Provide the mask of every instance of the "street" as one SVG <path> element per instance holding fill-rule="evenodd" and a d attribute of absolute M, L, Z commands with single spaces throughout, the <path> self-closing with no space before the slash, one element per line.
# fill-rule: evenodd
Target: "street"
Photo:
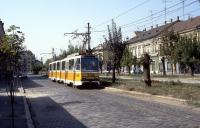
<path fill-rule="evenodd" d="M 38 76 L 31 76 L 26 80 L 24 80 L 23 85 L 26 92 L 26 96 L 28 101 L 31 114 L 34 124 L 36 128 L 200 128 L 200 112 L 176 106 L 168 105 L 156 102 L 148 101 L 144 101 L 133 97 L 133 96 L 117 93 L 105 91 L 104 89 L 98 88 L 88 88 L 76 89 L 51 81 L 46 78 L 42 78 Z"/>

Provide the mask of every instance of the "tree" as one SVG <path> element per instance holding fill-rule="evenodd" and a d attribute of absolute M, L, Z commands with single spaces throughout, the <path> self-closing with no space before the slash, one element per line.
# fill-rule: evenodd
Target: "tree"
<path fill-rule="evenodd" d="M 44 62 L 44 67 L 46 70 L 47 72 L 49 68 L 49 64 L 51 61 L 51 59 L 47 59 L 45 63 Z"/>
<path fill-rule="evenodd" d="M 179 35 L 175 33 L 173 32 L 175 31 L 165 31 L 161 37 L 161 42 L 162 46 L 160 50 L 160 55 L 163 56 L 161 60 L 163 65 L 163 75 L 166 75 L 165 65 L 164 62 L 165 64 L 165 60 L 166 58 L 169 62 L 170 61 L 172 69 L 172 75 L 173 73 L 173 64 L 176 64 L 176 57 L 177 59 L 176 52 L 176 43 L 178 43 L 179 39 Z"/>
<path fill-rule="evenodd" d="M 118 69 L 119 71 L 120 66 L 120 62 L 123 54 L 124 48 L 125 50 L 125 45 L 122 40 L 122 35 L 120 26 L 117 30 L 116 24 L 112 19 L 112 28 L 111 30 L 109 24 L 108 27 L 108 38 L 105 38 L 105 40 L 107 47 L 109 51 L 109 59 L 111 60 L 112 66 L 112 72 L 113 70 L 112 77 L 112 83 L 115 83 L 116 78 L 115 77 L 115 70 Z"/>
<path fill-rule="evenodd" d="M 69 55 L 75 53 L 79 52 L 79 49 L 77 45 L 75 46 L 70 43 L 70 40 L 69 42 L 68 49 L 66 50 L 61 50 L 61 52 L 56 58 L 56 60 L 59 60 L 63 59 Z"/>
<path fill-rule="evenodd" d="M 41 62 L 37 60 L 36 61 L 33 67 L 33 72 L 34 74 L 38 74 L 39 72 L 40 71 L 41 71 L 43 67 L 42 62 Z"/>
<path fill-rule="evenodd" d="M 134 68 L 133 72 L 135 73 L 136 67 L 138 65 L 138 61 L 136 56 L 134 56 L 132 61 Z"/>
<path fill-rule="evenodd" d="M 123 55 L 121 61 L 121 65 L 124 66 L 128 67 L 128 71 L 130 75 L 130 71 L 132 64 L 133 66 L 133 59 L 132 54 L 129 50 L 128 47 L 126 47 L 123 53 Z"/>
<path fill-rule="evenodd" d="M 68 55 L 79 52 L 79 49 L 77 45 L 75 45 L 75 46 L 70 43 L 69 42 L 67 53 Z"/>
<path fill-rule="evenodd" d="M 195 65 L 199 63 L 200 61 L 200 42 L 198 41 L 196 36 L 182 36 L 179 41 L 177 45 L 176 44 L 176 49 L 177 61 L 183 64 L 188 66 L 189 67 L 191 72 L 191 76 L 195 75 L 194 74 Z"/>
<path fill-rule="evenodd" d="M 0 58 L 1 62 L 2 63 L 6 63 L 6 65 L 4 65 L 4 68 L 7 69 L 9 68 L 10 71 L 17 71 L 18 69 L 20 56 L 24 48 L 23 47 L 23 43 L 25 39 L 24 36 L 24 32 L 23 34 L 20 30 L 19 32 L 20 29 L 21 28 L 14 25 L 13 25 L 9 27 L 6 33 L 3 38 L 3 42 L 0 46 L 0 51 L 2 55 Z"/>
<path fill-rule="evenodd" d="M 151 86 L 151 82 L 150 73 L 150 59 L 151 61 L 149 54 L 145 53 L 144 56 L 143 67 L 144 67 L 143 71 L 144 69 L 144 81 L 147 86 Z"/>

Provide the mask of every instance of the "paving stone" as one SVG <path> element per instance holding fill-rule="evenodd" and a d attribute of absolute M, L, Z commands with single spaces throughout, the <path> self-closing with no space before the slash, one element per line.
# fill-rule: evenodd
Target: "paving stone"
<path fill-rule="evenodd" d="M 173 128 L 177 127 L 184 128 L 196 128 L 200 127 L 200 112 L 181 107 L 173 106 L 168 105 L 151 101 L 145 101 L 137 99 L 133 97 L 121 95 L 122 94 L 111 93 L 98 89 L 74 89 L 70 87 L 65 87 L 64 85 L 56 83 L 46 79 L 42 79 L 32 78 L 32 79 L 25 81 L 24 85 L 27 89 L 27 94 L 29 97 L 29 102 L 31 106 L 31 109 L 35 124 L 36 124 L 37 128 L 76 128 L 124 128 L 122 127 L 129 128 Z"/>

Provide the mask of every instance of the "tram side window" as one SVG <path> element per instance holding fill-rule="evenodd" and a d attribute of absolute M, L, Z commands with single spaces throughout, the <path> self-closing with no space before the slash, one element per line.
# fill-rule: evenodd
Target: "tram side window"
<path fill-rule="evenodd" d="M 57 70 L 60 70 L 60 62 L 57 62 Z"/>
<path fill-rule="evenodd" d="M 62 70 L 65 70 L 65 61 L 62 61 Z"/>
<path fill-rule="evenodd" d="M 74 59 L 70 59 L 72 60 L 69 60 L 69 70 L 74 70 Z"/>
<path fill-rule="evenodd" d="M 54 63 L 53 66 L 53 70 L 56 70 L 56 63 Z"/>
<path fill-rule="evenodd" d="M 49 71 L 53 70 L 52 69 L 52 65 L 50 63 L 49 67 Z"/>
<path fill-rule="evenodd" d="M 79 57 L 76 61 L 76 70 L 80 70 L 80 59 Z"/>

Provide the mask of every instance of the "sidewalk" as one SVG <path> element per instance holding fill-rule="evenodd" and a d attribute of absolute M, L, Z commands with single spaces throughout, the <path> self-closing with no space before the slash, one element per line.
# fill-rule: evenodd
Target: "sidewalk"
<path fill-rule="evenodd" d="M 173 82 L 171 81 L 176 82 L 187 83 L 196 84 L 200 84 L 200 76 L 192 77 L 187 76 L 189 77 L 181 77 L 183 76 L 177 77 L 161 77 L 153 76 L 152 75 L 151 80 L 165 82 Z M 118 79 L 129 80 L 139 80 L 137 81 L 143 80 L 143 76 L 120 76 L 116 75 L 117 80 Z M 111 75 L 105 76 L 107 75 L 101 75 L 100 73 L 100 78 L 112 78 L 112 77 Z"/>
<path fill-rule="evenodd" d="M 6 82 L 1 80 L 0 83 L 0 128 L 12 128 L 12 115 L 11 100 L 9 95 L 9 91 L 7 94 L 8 89 L 6 85 Z M 24 100 L 25 100 L 24 96 L 19 93 L 21 93 L 18 88 L 15 93 L 14 106 L 14 128 L 28 128 L 27 121 L 25 106 L 25 104 Z"/>

